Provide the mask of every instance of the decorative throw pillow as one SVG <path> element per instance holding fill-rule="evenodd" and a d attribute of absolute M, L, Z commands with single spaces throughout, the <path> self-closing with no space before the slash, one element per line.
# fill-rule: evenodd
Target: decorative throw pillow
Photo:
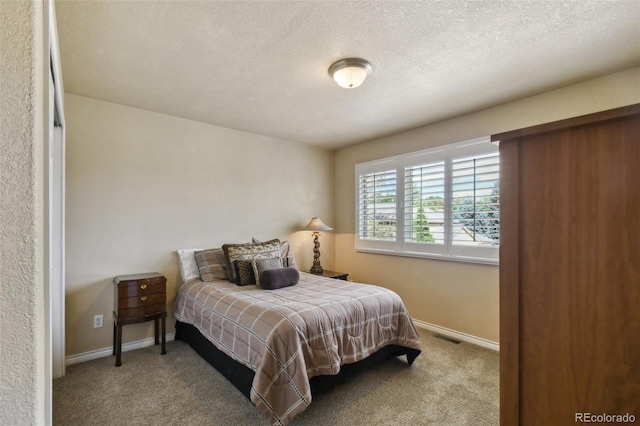
<path fill-rule="evenodd" d="M 180 271 L 183 283 L 191 279 L 200 277 L 198 266 L 195 257 L 195 252 L 203 250 L 199 248 L 195 249 L 191 249 L 181 249 L 177 250 L 179 258 L 179 263 Z"/>
<path fill-rule="evenodd" d="M 283 260 L 283 267 L 290 267 L 298 269 L 296 261 L 290 246 L 290 242 L 287 240 L 281 241 L 281 247 L 280 256 Z M 254 237 L 252 240 L 253 243 L 258 243 L 262 242 Z"/>
<path fill-rule="evenodd" d="M 259 243 L 235 244 L 224 244 L 222 248 L 226 262 L 230 281 L 236 282 L 235 272 L 233 266 L 233 262 L 237 260 L 242 260 L 261 259 L 279 256 L 280 250 L 280 242 L 278 239 L 275 239 Z"/>
<path fill-rule="evenodd" d="M 296 261 L 292 251 L 291 250 L 290 244 L 288 240 L 284 240 L 281 244 L 281 256 L 284 260 L 284 265 L 282 266 L 298 269 Z"/>
<path fill-rule="evenodd" d="M 261 288 L 269 290 L 273 290 L 297 284 L 299 280 L 299 273 L 297 269 L 286 267 L 288 268 L 270 269 L 266 270 L 261 273 L 259 279 L 261 284 Z"/>
<path fill-rule="evenodd" d="M 195 259 L 198 266 L 199 273 L 201 281 L 209 281 L 229 279 L 228 276 L 228 269 L 226 263 L 224 254 L 221 248 L 214 248 L 195 252 Z"/>
<path fill-rule="evenodd" d="M 265 270 L 272 269 L 278 269 L 283 267 L 283 259 L 280 257 L 271 257 L 273 258 L 259 259 L 252 259 L 251 263 L 255 279 L 255 283 L 259 288 L 260 284 L 259 277 L 261 273 Z"/>
<path fill-rule="evenodd" d="M 241 286 L 253 284 L 256 284 L 256 277 L 252 264 L 253 260 L 237 260 L 233 262 L 236 279 L 235 283 Z"/>

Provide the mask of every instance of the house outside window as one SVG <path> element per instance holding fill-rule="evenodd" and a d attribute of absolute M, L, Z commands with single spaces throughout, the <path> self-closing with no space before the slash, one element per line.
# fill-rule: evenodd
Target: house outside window
<path fill-rule="evenodd" d="M 499 234 L 499 149 L 486 138 L 474 140 L 369 162 L 356 164 L 356 249 L 360 251 L 496 264 L 498 260 Z"/>

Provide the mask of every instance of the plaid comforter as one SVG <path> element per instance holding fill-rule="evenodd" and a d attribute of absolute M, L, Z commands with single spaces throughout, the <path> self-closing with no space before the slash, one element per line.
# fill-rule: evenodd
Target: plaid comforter
<path fill-rule="evenodd" d="M 212 343 L 231 358 L 255 371 L 251 392 L 251 401 L 265 413 L 274 425 L 285 425 L 312 402 L 309 378 L 319 375 L 335 375 L 340 371 L 341 365 L 359 361 L 388 345 L 399 345 L 419 351 L 418 334 L 402 301 L 397 294 L 385 288 L 300 273 L 300 281 L 294 286 L 276 290 L 266 290 L 250 286 L 238 286 L 228 281 L 203 282 L 198 280 L 187 281 L 180 288 L 175 302 L 174 315 L 179 321 L 193 325 Z"/>

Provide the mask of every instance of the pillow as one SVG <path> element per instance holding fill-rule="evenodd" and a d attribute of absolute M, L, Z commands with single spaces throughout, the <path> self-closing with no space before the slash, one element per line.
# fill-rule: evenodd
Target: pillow
<path fill-rule="evenodd" d="M 209 281 L 229 279 L 229 272 L 226 263 L 223 251 L 221 248 L 214 248 L 195 252 L 195 258 L 198 268 L 201 281 Z"/>
<path fill-rule="evenodd" d="M 291 250 L 290 244 L 288 240 L 284 240 L 281 245 L 281 255 L 285 262 L 284 266 L 293 268 L 298 269 L 296 261 L 292 251 Z"/>
<path fill-rule="evenodd" d="M 237 260 L 233 262 L 236 279 L 235 283 L 241 286 L 253 284 L 256 284 L 256 277 L 252 264 L 253 260 Z"/>
<path fill-rule="evenodd" d="M 187 281 L 194 278 L 200 278 L 200 274 L 194 253 L 197 251 L 201 251 L 203 249 L 179 249 L 177 251 L 179 258 L 179 265 L 181 277 L 183 282 Z"/>
<path fill-rule="evenodd" d="M 280 250 L 280 241 L 277 239 L 273 239 L 265 242 L 257 243 L 235 244 L 224 244 L 222 248 L 226 262 L 230 281 L 236 282 L 235 272 L 233 266 L 233 262 L 237 260 L 242 260 L 261 259 L 279 256 Z"/>
<path fill-rule="evenodd" d="M 273 269 L 278 269 L 283 267 L 283 259 L 280 257 L 271 257 L 273 258 L 259 259 L 252 259 L 251 262 L 252 267 L 256 285 L 260 286 L 259 276 L 264 270 Z"/>
<path fill-rule="evenodd" d="M 287 239 L 281 242 L 281 249 L 280 256 L 283 260 L 283 267 L 290 267 L 298 269 L 296 261 L 292 251 L 290 249 L 290 243 Z M 262 242 L 255 238 L 251 238 L 253 243 L 257 243 Z"/>
<path fill-rule="evenodd" d="M 299 279 L 299 273 L 297 269 L 286 267 L 287 268 L 271 269 L 263 271 L 260 275 L 259 279 L 261 287 L 268 290 L 272 290 L 295 285 Z"/>

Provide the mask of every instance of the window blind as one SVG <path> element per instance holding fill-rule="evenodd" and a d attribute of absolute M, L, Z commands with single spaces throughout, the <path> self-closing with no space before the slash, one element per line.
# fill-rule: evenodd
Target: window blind
<path fill-rule="evenodd" d="M 445 172 L 445 161 L 439 161 L 405 168 L 404 186 L 404 234 L 405 242 L 444 244 L 444 228 L 445 188 L 444 184 Z"/>
<path fill-rule="evenodd" d="M 486 138 L 477 139 L 363 163 L 356 164 L 356 250 L 380 253 L 497 264 L 499 253 L 499 156 L 497 147 Z"/>
<path fill-rule="evenodd" d="M 364 173 L 359 176 L 359 215 L 358 219 L 359 225 L 359 238 L 368 240 L 396 241 L 397 202 L 396 169 L 383 171 L 371 173 Z"/>
<path fill-rule="evenodd" d="M 481 155 L 453 159 L 452 166 L 452 199 L 451 203 L 452 221 L 452 245 L 493 246 L 499 243 L 499 156 L 497 152 Z"/>

